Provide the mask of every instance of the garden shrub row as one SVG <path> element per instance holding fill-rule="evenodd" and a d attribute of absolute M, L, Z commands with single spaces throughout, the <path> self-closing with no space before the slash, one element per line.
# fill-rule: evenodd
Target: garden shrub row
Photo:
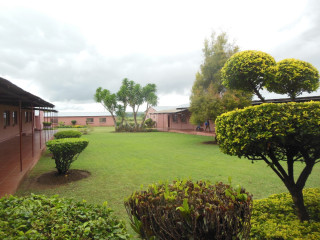
<path fill-rule="evenodd" d="M 251 239 L 270 239 L 274 240 L 279 239 L 301 239 L 316 240 L 320 239 L 320 189 L 316 188 L 317 189 L 304 189 L 303 193 L 306 205 L 311 218 L 310 222 L 306 221 L 300 222 L 295 212 L 291 195 L 288 193 L 276 194 L 264 199 L 254 201 L 254 204 L 251 221 Z"/>
<path fill-rule="evenodd" d="M 80 138 L 82 135 L 82 133 L 78 131 L 71 130 L 68 130 L 64 131 L 60 131 L 54 134 L 55 139 L 70 138 Z"/>
<path fill-rule="evenodd" d="M 33 195 L 26 197 L 13 197 L 15 196 L 5 197 L 0 199 L 0 239 L 51 239 L 129 239 L 124 222 L 120 221 L 112 215 L 112 210 L 106 206 L 106 203 L 102 205 L 92 205 L 85 202 L 78 202 L 68 199 L 58 198 L 58 196 L 49 197 Z"/>
<path fill-rule="evenodd" d="M 132 228 L 144 239 L 166 239 L 170 240 L 183 239 L 203 240 L 208 239 L 248 239 L 250 231 L 250 221 L 252 205 L 252 196 L 239 186 L 234 188 L 229 185 L 218 183 L 213 185 L 208 182 L 199 181 L 194 183 L 190 180 L 183 180 L 179 181 L 175 181 L 171 184 L 165 183 L 161 183 L 150 185 L 146 191 L 134 192 L 125 202 L 125 206 L 130 219 Z"/>

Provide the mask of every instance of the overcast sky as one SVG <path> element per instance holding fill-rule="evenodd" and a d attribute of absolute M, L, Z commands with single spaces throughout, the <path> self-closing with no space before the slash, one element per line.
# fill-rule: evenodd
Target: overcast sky
<path fill-rule="evenodd" d="M 100 86 L 115 92 L 119 89 L 123 78 L 128 78 L 144 86 L 148 83 L 154 83 L 158 86 L 159 105 L 178 105 L 188 103 L 191 88 L 200 65 L 203 60 L 202 51 L 204 39 L 209 37 L 213 31 L 219 33 L 223 31 L 227 32 L 229 39 L 234 40 L 241 50 L 259 50 L 271 54 L 277 61 L 287 58 L 297 58 L 312 63 L 319 71 L 320 67 L 320 1 L 314 0 L 307 1 L 301 0 L 256 0 L 248 1 L 244 0 L 206 1 L 198 0 L 190 1 L 184 0 L 156 1 L 150 0 L 106 1 L 70 1 L 31 1 L 0 0 L 0 75 L 22 88 L 56 105 L 58 111 L 102 111 L 102 107 L 92 99 L 95 91 Z M 320 95 L 320 90 L 312 95 Z"/>

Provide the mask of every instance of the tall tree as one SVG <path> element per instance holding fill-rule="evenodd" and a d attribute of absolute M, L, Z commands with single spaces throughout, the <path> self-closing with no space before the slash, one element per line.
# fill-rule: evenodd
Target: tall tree
<path fill-rule="evenodd" d="M 114 122 L 114 126 L 116 127 L 117 126 L 116 122 L 116 118 L 115 115 L 119 107 L 119 106 L 117 103 L 117 98 L 116 94 L 112 94 L 109 90 L 105 89 L 102 89 L 102 87 L 99 87 L 96 91 L 95 95 L 94 96 L 95 101 L 101 103 L 106 110 L 108 110 L 111 115 Z"/>
<path fill-rule="evenodd" d="M 232 107 L 239 108 L 250 104 L 251 94 L 242 93 L 241 91 L 231 91 L 222 85 L 221 70 L 227 60 L 240 49 L 238 46 L 229 42 L 227 34 L 224 32 L 219 35 L 213 33 L 209 39 L 205 39 L 203 51 L 204 59 L 203 63 L 200 66 L 200 71 L 196 73 L 196 78 L 192 89 L 190 109 L 192 113 L 191 118 L 191 122 L 195 124 L 202 123 L 208 119 L 215 120 L 216 117 L 222 113 L 233 109 Z"/>
<path fill-rule="evenodd" d="M 144 102 L 147 104 L 146 109 L 146 113 L 150 106 L 156 106 L 158 101 L 158 98 L 156 94 L 157 89 L 155 84 L 148 84 L 142 89 L 142 93 L 144 100 Z M 141 126 L 143 126 L 146 119 L 146 114 L 145 114 L 141 123 Z"/>
<path fill-rule="evenodd" d="M 128 104 L 129 85 L 129 80 L 126 78 L 124 78 L 122 82 L 122 84 L 118 92 L 117 93 L 117 100 L 122 103 L 122 106 L 118 108 L 117 115 L 118 116 L 121 118 L 121 126 L 122 126 L 125 120 L 126 116 L 126 111 Z"/>
<path fill-rule="evenodd" d="M 137 120 L 137 114 L 139 110 L 140 105 L 142 105 L 144 101 L 142 88 L 140 84 L 138 84 L 133 81 L 129 81 L 128 88 L 128 105 L 132 108 L 133 112 L 134 121 L 135 123 L 135 127 L 139 126 L 138 125 Z"/>
<path fill-rule="evenodd" d="M 288 94 L 292 101 L 294 101 L 296 97 L 300 95 L 304 92 L 308 92 L 309 93 L 315 91 L 319 88 L 319 73 L 317 69 L 309 63 L 301 60 L 295 59 L 284 59 L 284 60 L 277 62 L 277 69 L 275 77 L 267 83 L 267 90 L 280 94 Z"/>

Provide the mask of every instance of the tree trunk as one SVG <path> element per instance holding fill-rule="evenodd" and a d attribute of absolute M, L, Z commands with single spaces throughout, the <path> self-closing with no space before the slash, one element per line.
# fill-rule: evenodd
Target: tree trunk
<path fill-rule="evenodd" d="M 259 98 L 262 102 L 265 102 L 265 100 L 260 93 L 259 90 L 258 91 L 255 87 L 254 92 Z"/>
<path fill-rule="evenodd" d="M 288 187 L 287 185 L 287 187 L 292 197 L 297 213 L 297 215 L 300 221 L 309 221 L 310 219 L 309 215 L 305 206 L 303 196 L 302 189 L 299 189 L 295 186 Z"/>
<path fill-rule="evenodd" d="M 114 121 L 115 131 L 117 129 L 117 125 L 116 121 L 115 116 L 111 113 L 113 121 Z"/>

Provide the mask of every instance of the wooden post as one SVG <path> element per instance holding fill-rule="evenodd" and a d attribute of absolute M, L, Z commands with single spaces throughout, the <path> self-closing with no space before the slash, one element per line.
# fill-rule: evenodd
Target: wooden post
<path fill-rule="evenodd" d="M 32 115 L 32 157 L 34 157 L 34 108 L 32 104 L 32 110 L 31 115 L 32 113 L 31 117 Z"/>
<path fill-rule="evenodd" d="M 19 128 L 20 144 L 20 170 L 22 173 L 22 166 L 23 168 L 22 163 L 22 114 L 21 103 L 21 99 L 19 102 Z"/>

